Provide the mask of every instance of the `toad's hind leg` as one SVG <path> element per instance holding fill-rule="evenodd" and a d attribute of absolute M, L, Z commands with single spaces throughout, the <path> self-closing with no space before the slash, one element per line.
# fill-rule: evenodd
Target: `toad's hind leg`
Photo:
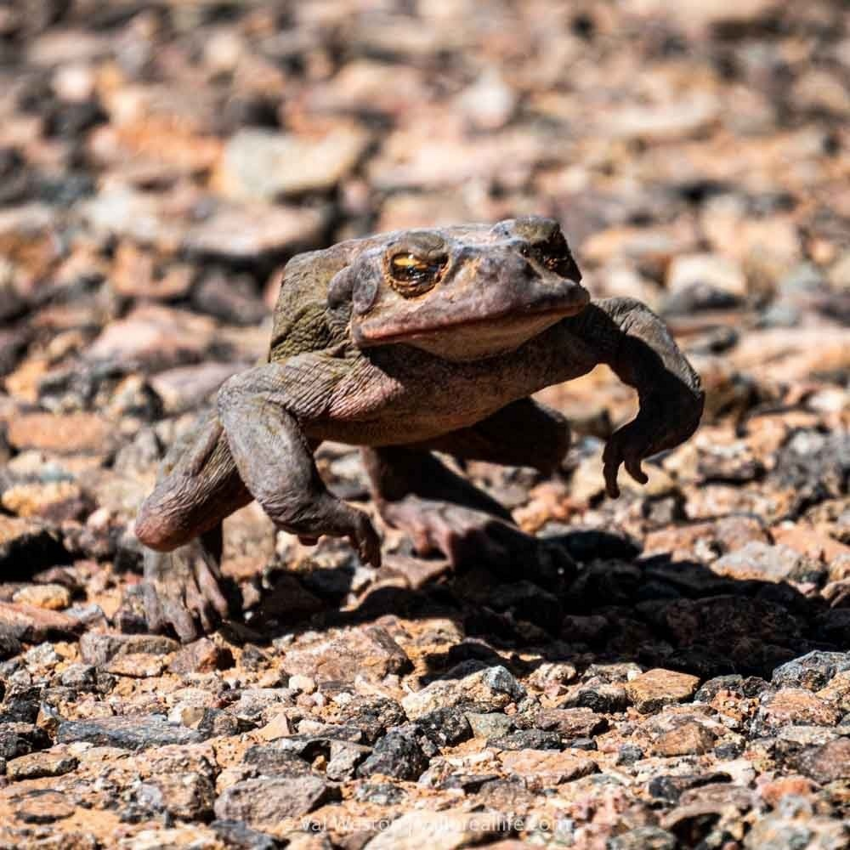
<path fill-rule="evenodd" d="M 440 550 L 456 568 L 480 561 L 499 572 L 513 570 L 518 563 L 530 564 L 540 553 L 541 542 L 516 527 L 509 512 L 496 501 L 450 470 L 431 454 L 434 449 L 467 460 L 482 460 L 509 465 L 531 466 L 547 474 L 555 469 L 569 448 L 569 430 L 566 422 L 560 414 L 530 399 L 524 399 L 509 405 L 472 427 L 452 432 L 424 443 L 364 449 L 363 454 L 374 497 L 384 522 L 410 533 L 417 553 L 425 555 Z"/>
<path fill-rule="evenodd" d="M 222 520 L 252 500 L 238 474 L 217 416 L 208 415 L 189 433 L 174 444 L 161 464 L 156 488 L 141 506 L 136 522 L 136 536 L 145 545 L 144 570 L 144 606 L 150 629 L 159 632 L 170 625 L 183 641 L 197 637 L 199 625 L 203 631 L 211 630 L 218 618 L 226 616 L 228 605 L 221 588 Z"/>

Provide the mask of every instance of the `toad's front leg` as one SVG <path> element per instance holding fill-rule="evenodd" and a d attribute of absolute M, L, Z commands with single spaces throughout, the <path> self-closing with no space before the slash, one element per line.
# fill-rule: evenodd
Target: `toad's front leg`
<path fill-rule="evenodd" d="M 610 366 L 620 379 L 638 391 L 640 407 L 637 417 L 617 431 L 608 442 L 603 457 L 607 492 L 613 497 L 619 495 L 617 473 L 621 463 L 638 483 L 646 483 L 647 477 L 641 468 L 641 461 L 658 452 L 675 447 L 690 437 L 699 425 L 705 398 L 698 375 L 679 349 L 662 320 L 641 302 L 627 298 L 611 298 L 594 302 L 577 316 L 565 321 L 565 328 L 580 338 L 582 344 L 593 353 L 597 360 Z"/>
<path fill-rule="evenodd" d="M 313 540 L 322 535 L 347 537 L 359 553 L 362 560 L 376 566 L 380 566 L 380 540 L 367 515 L 334 497 L 327 489 L 314 463 L 311 447 L 296 415 L 320 415 L 322 400 L 316 389 L 322 383 L 320 363 L 311 371 L 307 362 L 300 368 L 294 368 L 291 361 L 286 364 L 270 363 L 229 379 L 218 393 L 218 410 L 239 475 L 250 493 L 279 527 L 306 539 Z"/>

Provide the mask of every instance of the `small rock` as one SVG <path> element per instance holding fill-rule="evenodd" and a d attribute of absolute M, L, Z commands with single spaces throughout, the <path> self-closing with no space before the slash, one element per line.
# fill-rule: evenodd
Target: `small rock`
<path fill-rule="evenodd" d="M 181 647 L 177 641 L 164 636 L 154 635 L 130 635 L 111 633 L 88 632 L 80 638 L 80 651 L 83 662 L 97 666 L 102 666 L 117 656 L 126 655 L 166 655 L 176 651 Z"/>
<path fill-rule="evenodd" d="M 850 670 L 850 652 L 835 652 L 813 651 L 805 655 L 788 662 L 775 669 L 771 680 L 773 684 L 782 687 L 790 687 L 805 688 L 812 691 L 817 691 L 827 686 L 837 673 Z"/>
<path fill-rule="evenodd" d="M 152 678 L 161 675 L 165 667 L 165 663 L 162 657 L 146 653 L 121 653 L 108 660 L 101 668 L 106 672 L 114 675 L 135 678 Z"/>
<path fill-rule="evenodd" d="M 392 730 L 376 742 L 372 753 L 360 766 L 357 772 L 358 776 L 365 777 L 380 774 L 400 779 L 416 780 L 428 766 L 428 759 L 414 736 L 406 732 Z"/>
<path fill-rule="evenodd" d="M 57 738 L 58 743 L 74 743 L 80 741 L 85 741 L 101 746 L 109 746 L 132 750 L 163 746 L 169 744 L 187 744 L 201 742 L 205 736 L 184 726 L 168 723 L 163 717 L 155 716 L 125 716 L 100 718 L 88 720 L 66 721 L 60 723 Z"/>
<path fill-rule="evenodd" d="M 417 724 L 424 734 L 439 747 L 454 746 L 467 740 L 475 734 L 466 713 L 455 707 L 439 708 L 418 718 Z"/>
<path fill-rule="evenodd" d="M 626 694 L 640 713 L 654 713 L 664 706 L 682 702 L 693 696 L 699 685 L 698 677 L 663 669 L 654 669 L 642 674 L 635 679 L 625 684 Z"/>
<path fill-rule="evenodd" d="M 850 840 L 850 829 L 839 820 L 815 816 L 802 820 L 795 817 L 784 817 L 779 813 L 774 813 L 757 820 L 745 837 L 743 845 L 746 850 L 796 850 L 801 847 L 810 850 L 837 850 L 846 846 Z"/>
<path fill-rule="evenodd" d="M 436 709 L 459 705 L 465 703 L 474 704 L 487 711 L 501 710 L 511 702 L 515 702 L 525 697 L 525 690 L 503 665 L 482 669 L 463 675 L 464 665 L 460 665 L 447 673 L 447 678 L 434 681 L 421 690 L 408 695 L 402 702 L 405 711 L 410 719 L 414 720 Z"/>
<path fill-rule="evenodd" d="M 30 585 L 22 588 L 13 595 L 13 602 L 25 604 L 49 610 L 60 610 L 69 607 L 71 599 L 69 590 L 61 585 L 51 584 L 43 585 Z"/>
<path fill-rule="evenodd" d="M 587 708 L 598 714 L 613 713 L 624 711 L 629 703 L 629 698 L 623 685 L 613 683 L 597 682 L 589 682 L 584 684 L 568 695 L 565 704 L 570 707 L 576 707 Z"/>
<path fill-rule="evenodd" d="M 23 414 L 13 418 L 8 424 L 8 439 L 10 444 L 20 451 L 33 449 L 60 454 L 88 453 L 101 454 L 115 444 L 116 431 L 113 424 L 97 414 L 85 412 L 58 414 L 36 412 Z"/>
<path fill-rule="evenodd" d="M 485 812 L 471 813 L 452 811 L 412 811 L 402 815 L 365 845 L 364 850 L 420 850 L 425 845 L 431 850 L 453 850 L 490 839 L 499 833 L 503 828 L 498 819 Z"/>
<path fill-rule="evenodd" d="M 675 850 L 680 845 L 674 834 L 655 826 L 642 826 L 617 835 L 609 840 L 607 846 L 608 850 Z"/>
<path fill-rule="evenodd" d="M 820 746 L 807 748 L 792 760 L 799 771 L 821 785 L 838 780 L 847 780 L 850 776 L 850 737 L 841 737 Z"/>
<path fill-rule="evenodd" d="M 654 742 L 653 751 L 655 755 L 667 757 L 694 754 L 701 755 L 706 753 L 712 749 L 716 740 L 716 736 L 702 724 L 693 722 L 684 724 L 661 734 Z"/>
<path fill-rule="evenodd" d="M 786 688 L 766 695 L 753 721 L 754 733 L 759 734 L 768 734 L 786 725 L 805 726 L 834 726 L 841 718 L 840 710 L 816 696 L 811 691 L 800 688 Z"/>
<path fill-rule="evenodd" d="M 0 568 L 5 580 L 12 580 L 21 573 L 21 566 L 25 564 L 27 577 L 32 576 L 32 571 L 63 562 L 67 559 L 67 554 L 57 536 L 38 521 L 4 516 L 0 516 Z"/>
<path fill-rule="evenodd" d="M 67 481 L 49 481 L 47 482 L 31 482 L 15 485 L 3 491 L 1 504 L 10 512 L 22 518 L 34 517 L 43 519 L 53 523 L 58 523 L 68 520 L 79 520 L 92 511 L 90 505 L 77 484 Z"/>
<path fill-rule="evenodd" d="M 537 713 L 535 720 L 535 724 L 539 729 L 556 731 L 565 738 L 577 738 L 592 737 L 606 730 L 609 724 L 606 719 L 588 708 L 574 708 L 570 709 L 544 709 Z"/>
<path fill-rule="evenodd" d="M 483 738 L 492 738 L 507 735 L 514 726 L 513 719 L 501 713 L 484 713 L 466 712 L 465 716 L 474 737 Z"/>
<path fill-rule="evenodd" d="M 598 771 L 598 767 L 592 758 L 573 750 L 562 752 L 547 750 L 530 749 L 499 753 L 498 759 L 506 773 L 520 777 L 533 785 L 542 786 L 557 785 L 583 777 Z"/>
<path fill-rule="evenodd" d="M 389 674 L 404 674 L 412 668 L 410 660 L 386 629 L 379 625 L 361 628 L 353 628 L 329 640 L 325 636 L 288 649 L 282 663 L 283 669 L 290 675 L 308 676 L 318 683 L 327 682 L 349 683 L 360 676 L 370 681 L 379 681 Z"/>
<path fill-rule="evenodd" d="M 50 739 L 46 732 L 40 727 L 28 722 L 14 722 L 0 723 L 0 757 L 8 762 L 19 757 L 26 756 L 37 751 L 45 749 L 51 745 Z"/>
<path fill-rule="evenodd" d="M 331 741 L 330 756 L 325 771 L 327 778 L 336 781 L 343 781 L 354 778 L 358 766 L 367 758 L 372 751 L 371 747 L 347 741 Z"/>
<path fill-rule="evenodd" d="M 357 162 L 369 141 L 368 134 L 356 127 L 339 126 L 322 138 L 306 138 L 297 135 L 250 128 L 238 131 L 226 144 L 220 170 L 214 179 L 226 195 L 241 200 L 272 200 L 281 195 L 290 195 L 313 191 L 326 191 L 336 185 Z"/>
<path fill-rule="evenodd" d="M 69 817 L 74 814 L 76 810 L 73 804 L 61 793 L 47 790 L 37 795 L 29 795 L 14 809 L 14 814 L 20 821 L 30 824 L 51 824 Z"/>
<path fill-rule="evenodd" d="M 807 558 L 787 545 L 771 545 L 758 541 L 752 541 L 735 551 L 722 556 L 711 565 L 711 570 L 718 575 L 740 580 L 755 580 L 777 582 L 802 578 L 807 569 Z"/>
<path fill-rule="evenodd" d="M 211 823 L 210 827 L 225 846 L 234 850 L 278 850 L 280 843 L 270 835 L 251 829 L 244 822 L 232 820 L 216 820 Z"/>
<path fill-rule="evenodd" d="M 529 685 L 547 693 L 552 687 L 559 688 L 568 684 L 577 677 L 577 671 L 574 665 L 567 662 L 544 662 L 537 667 L 528 678 Z M 571 622 L 568 630 L 566 621 L 578 619 L 567 617 L 562 628 L 562 635 L 566 628 L 570 633 L 569 639 L 582 639 L 575 636 L 575 624 Z M 599 618 L 604 624 L 604 628 L 608 626 L 607 619 Z"/>
<path fill-rule="evenodd" d="M 21 756 L 7 762 L 6 769 L 6 774 L 12 781 L 60 776 L 75 770 L 78 765 L 78 758 L 63 752 L 54 752 L 44 751 Z"/>
<path fill-rule="evenodd" d="M 288 687 L 294 691 L 307 694 L 311 694 L 315 692 L 317 687 L 315 680 L 308 676 L 300 675 L 297 674 L 289 677 Z"/>
<path fill-rule="evenodd" d="M 561 750 L 564 746 L 560 735 L 556 732 L 549 732 L 538 729 L 530 729 L 526 730 L 519 730 L 513 733 L 497 738 L 487 740 L 487 746 L 503 750 Z"/>
<path fill-rule="evenodd" d="M 337 796 L 334 788 L 317 775 L 308 774 L 296 777 L 278 777 L 244 780 L 229 787 L 215 800 L 214 809 L 216 817 L 222 820 L 233 820 L 246 821 L 249 825 L 276 824 L 283 818 L 302 816 Z"/>
<path fill-rule="evenodd" d="M 403 724 L 407 719 L 401 705 L 388 697 L 371 697 L 355 696 L 340 712 L 339 721 L 345 725 L 355 727 L 361 732 L 366 743 L 373 743 L 386 732 L 389 728 Z M 440 725 L 445 718 L 445 714 L 438 710 L 431 719 L 419 718 L 419 725 L 428 736 L 431 728 Z M 450 736 L 452 729 L 466 725 L 468 734 L 468 725 L 460 712 L 454 712 L 460 716 L 462 723 L 453 715 L 447 719 L 446 725 L 441 727 Z"/>
<path fill-rule="evenodd" d="M 209 638 L 202 638 L 181 648 L 169 665 L 169 672 L 177 674 L 198 673 L 208 673 L 213 671 L 230 669 L 235 664 L 232 652 L 225 647 L 221 647 Z"/>
<path fill-rule="evenodd" d="M 746 278 L 737 263 L 729 257 L 713 254 L 695 254 L 691 255 L 681 255 L 674 258 L 670 265 L 667 276 L 667 287 L 670 292 L 674 293 L 696 284 L 702 284 L 731 295 L 741 297 L 746 296 L 747 290 Z"/>
<path fill-rule="evenodd" d="M 61 684 L 67 687 L 79 690 L 91 690 L 95 688 L 98 682 L 97 671 L 94 665 L 80 663 L 74 663 L 69 665 L 62 672 L 60 679 Z"/>
<path fill-rule="evenodd" d="M 65 613 L 23 604 L 0 602 L 0 631 L 17 640 L 33 643 L 39 643 L 52 639 L 66 639 L 74 636 L 84 628 L 84 624 Z"/>

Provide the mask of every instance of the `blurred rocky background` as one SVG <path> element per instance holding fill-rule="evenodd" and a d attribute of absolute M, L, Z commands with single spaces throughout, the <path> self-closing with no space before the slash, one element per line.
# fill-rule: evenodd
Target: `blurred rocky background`
<path fill-rule="evenodd" d="M 845 2 L 752 0 L 241 0 L 0 0 L 0 695 L 0 848 L 433 848 L 549 846 L 613 850 L 844 848 L 850 841 L 850 391 L 850 9 Z M 635 295 L 664 315 L 704 379 L 709 403 L 703 426 L 691 442 L 649 465 L 650 482 L 613 502 L 603 496 L 600 455 L 605 436 L 635 412 L 634 395 L 603 370 L 542 395 L 575 423 L 575 449 L 554 479 L 477 463 L 465 471 L 513 509 L 518 522 L 561 548 L 560 571 L 519 564 L 513 577 L 476 569 L 450 576 L 442 562 L 415 559 L 402 536 L 387 532 L 382 570 L 361 567 L 346 543 L 326 541 L 313 551 L 274 531 L 255 505 L 227 521 L 225 571 L 242 589 L 245 618 L 189 646 L 145 633 L 139 598 L 140 553 L 132 534 L 133 513 L 153 483 L 158 458 L 229 375 L 251 364 L 267 347 L 276 271 L 291 254 L 378 230 L 502 218 L 526 212 L 561 219 L 594 295 Z M 356 453 L 328 444 L 319 453 L 322 472 L 335 491 L 370 508 Z"/>

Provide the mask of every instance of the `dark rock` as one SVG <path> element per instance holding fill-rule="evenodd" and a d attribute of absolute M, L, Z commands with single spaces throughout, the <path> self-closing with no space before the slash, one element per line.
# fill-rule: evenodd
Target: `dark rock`
<path fill-rule="evenodd" d="M 328 778 L 335 781 L 343 781 L 354 777 L 358 766 L 371 754 L 373 748 L 352 742 L 335 740 L 331 742 L 329 757 L 325 772 Z"/>
<path fill-rule="evenodd" d="M 425 735 L 439 747 L 452 747 L 472 737 L 473 733 L 466 715 L 462 710 L 456 707 L 438 708 L 419 718 L 417 724 Z"/>
<path fill-rule="evenodd" d="M 229 323 L 241 325 L 255 325 L 267 315 L 268 309 L 256 292 L 256 285 L 249 275 L 226 275 L 222 272 L 212 272 L 204 277 L 195 287 L 192 297 L 192 303 L 201 312 L 208 313 Z"/>
<path fill-rule="evenodd" d="M 598 714 L 606 714 L 624 711 L 630 702 L 625 689 L 622 685 L 610 683 L 601 682 L 597 683 L 586 683 L 569 695 L 566 701 L 567 706 L 579 708 L 587 708 Z"/>
<path fill-rule="evenodd" d="M 0 568 L 5 581 L 28 578 L 32 573 L 42 568 L 68 562 L 68 556 L 57 535 L 45 526 L 33 520 L 4 516 L 0 516 Z M 50 629 L 48 625 L 40 629 L 37 623 L 29 630 L 24 627 L 18 628 L 13 620 L 7 623 L 6 616 L 0 616 L 0 626 L 2 630 L 20 639 L 35 641 L 44 640 Z"/>
<path fill-rule="evenodd" d="M 247 750 L 243 759 L 243 763 L 257 770 L 260 774 L 268 776 L 291 776 L 306 775 L 311 773 L 309 762 L 320 752 L 329 752 L 330 746 L 329 741 L 326 746 L 313 749 L 296 751 L 292 749 L 276 746 L 276 743 L 265 745 L 258 744 L 252 746 Z"/>
<path fill-rule="evenodd" d="M 795 490 L 795 502 L 790 515 L 796 516 L 810 506 L 831 498 L 841 498 L 850 488 L 850 435 L 843 433 L 828 435 L 815 431 L 800 430 L 793 434 L 777 455 L 775 465 L 769 477 L 778 486 Z"/>
<path fill-rule="evenodd" d="M 624 744 L 620 746 L 617 754 L 616 763 L 619 765 L 630 765 L 644 758 L 644 752 L 640 747 L 634 744 Z"/>
<path fill-rule="evenodd" d="M 488 594 L 488 601 L 494 610 L 502 612 L 510 611 L 516 620 L 523 620 L 537 624 L 553 634 L 559 631 L 563 617 L 563 611 L 558 597 L 529 581 L 522 581 L 514 583 L 499 585 Z"/>
<path fill-rule="evenodd" d="M 196 730 L 205 738 L 228 737 L 246 732 L 252 729 L 257 725 L 250 720 L 242 717 L 238 717 L 227 711 L 214 708 L 206 708 Z"/>
<path fill-rule="evenodd" d="M 8 761 L 51 746 L 50 736 L 41 728 L 31 723 L 23 722 L 9 722 L 0 724 L 0 757 Z"/>
<path fill-rule="evenodd" d="M 511 734 L 488 740 L 487 745 L 498 749 L 511 751 L 518 750 L 562 750 L 564 745 L 558 732 L 549 732 L 538 729 L 518 730 Z"/>
<path fill-rule="evenodd" d="M 403 788 L 389 783 L 367 783 L 357 786 L 355 793 L 355 797 L 358 801 L 371 803 L 377 805 L 392 805 L 402 801 L 407 795 Z"/>
<path fill-rule="evenodd" d="M 362 731 L 365 743 L 372 744 L 391 727 L 400 725 L 405 722 L 407 718 L 401 705 L 392 699 L 385 697 L 373 697 L 355 696 L 341 711 L 339 717 L 341 724 L 348 726 L 354 726 Z M 427 724 L 422 728 L 427 732 Z"/>
<path fill-rule="evenodd" d="M 357 775 L 363 777 L 379 774 L 401 779 L 416 780 L 428 766 L 428 759 L 414 735 L 407 732 L 391 731 L 376 742 L 372 753 L 358 768 Z"/>
<path fill-rule="evenodd" d="M 214 811 L 217 819 L 244 821 L 250 824 L 277 824 L 282 818 L 302 816 L 321 805 L 338 797 L 338 791 L 317 775 L 306 775 L 294 777 L 276 777 L 244 780 L 229 787 L 215 801 Z"/>
<path fill-rule="evenodd" d="M 61 743 L 71 743 L 79 741 L 86 741 L 97 745 L 117 747 L 132 750 L 136 750 L 173 744 L 187 744 L 201 742 L 205 736 L 201 733 L 176 724 L 168 723 L 162 716 L 124 716 L 75 721 L 63 721 L 59 727 L 57 741 Z"/>
<path fill-rule="evenodd" d="M 74 663 L 65 668 L 60 677 L 60 681 L 62 685 L 81 691 L 93 690 L 97 688 L 98 682 L 97 668 L 94 665 L 82 663 Z"/>
<path fill-rule="evenodd" d="M 838 780 L 847 780 L 850 776 L 850 737 L 840 737 L 821 746 L 806 748 L 791 760 L 798 771 L 822 785 Z"/>
<path fill-rule="evenodd" d="M 614 559 L 624 561 L 632 560 L 640 554 L 640 547 L 632 540 L 626 537 L 596 529 L 585 529 L 569 530 L 567 526 L 560 526 L 550 523 L 545 527 L 545 534 L 554 536 L 560 544 L 564 546 L 575 561 L 581 563 L 596 559 Z"/>
<path fill-rule="evenodd" d="M 235 820 L 214 820 L 209 827 L 214 831 L 217 837 L 231 850 L 277 850 L 283 846 L 278 840 L 269 835 L 252 829 L 243 822 Z"/>
<path fill-rule="evenodd" d="M 155 786 L 161 796 L 163 809 L 173 817 L 188 821 L 195 820 L 207 821 L 212 815 L 215 798 L 215 788 L 210 778 L 195 772 L 189 773 L 163 773 L 151 778 L 146 784 Z"/>
<path fill-rule="evenodd" d="M 775 669 L 771 680 L 774 685 L 781 687 L 801 687 L 815 692 L 826 686 L 837 673 L 850 669 L 850 652 L 835 652 L 813 651 L 799 658 L 794 659 Z"/>

